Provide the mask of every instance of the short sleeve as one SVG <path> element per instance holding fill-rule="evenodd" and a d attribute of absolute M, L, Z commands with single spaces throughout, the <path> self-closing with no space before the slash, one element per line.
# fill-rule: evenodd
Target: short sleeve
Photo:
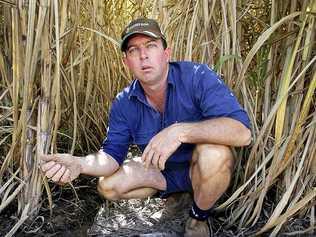
<path fill-rule="evenodd" d="M 217 74 L 206 65 L 202 65 L 194 72 L 193 77 L 194 98 L 196 103 L 199 107 L 201 111 L 203 118 L 207 118 L 228 117 L 239 121 L 243 124 L 248 128 L 250 128 L 250 121 L 248 116 L 245 110 L 241 106 L 237 100 L 233 93 L 224 83 Z"/>
<path fill-rule="evenodd" d="M 110 155 L 121 165 L 126 157 L 131 140 L 130 129 L 126 118 L 123 114 L 121 110 L 122 110 L 122 105 L 121 107 L 117 98 L 113 103 L 110 110 L 108 125 L 107 132 L 107 136 L 102 144 L 102 150 L 106 153 Z"/>

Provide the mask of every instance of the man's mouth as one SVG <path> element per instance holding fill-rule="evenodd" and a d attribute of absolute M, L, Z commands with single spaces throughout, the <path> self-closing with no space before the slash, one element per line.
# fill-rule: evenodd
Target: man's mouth
<path fill-rule="evenodd" d="M 150 66 L 142 66 L 141 69 L 143 71 L 148 71 L 152 69 L 152 67 Z"/>

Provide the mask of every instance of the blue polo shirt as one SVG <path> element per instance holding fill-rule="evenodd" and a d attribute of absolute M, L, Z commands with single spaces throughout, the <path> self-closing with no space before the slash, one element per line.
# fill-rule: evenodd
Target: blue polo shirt
<path fill-rule="evenodd" d="M 247 114 L 238 102 L 236 98 L 219 77 L 219 76 L 206 65 L 189 62 L 173 62 L 169 64 L 168 83 L 165 105 L 165 112 L 162 114 L 154 109 L 147 101 L 142 88 L 138 80 L 134 80 L 130 85 L 117 95 L 112 105 L 109 116 L 107 136 L 102 145 L 103 151 L 110 155 L 121 165 L 125 158 L 130 144 L 136 144 L 143 151 L 150 140 L 154 136 L 163 129 L 175 123 L 182 122 L 192 122 L 221 117 L 227 117 L 235 119 L 239 121 L 249 128 L 250 122 Z M 166 167 L 171 167 L 180 163 L 187 163 L 191 160 L 194 144 L 182 144 L 166 162 Z"/>

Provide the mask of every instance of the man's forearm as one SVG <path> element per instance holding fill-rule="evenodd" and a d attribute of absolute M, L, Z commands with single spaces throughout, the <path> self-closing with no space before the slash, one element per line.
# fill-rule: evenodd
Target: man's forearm
<path fill-rule="evenodd" d="M 218 144 L 232 146 L 245 146 L 250 144 L 251 140 L 251 134 L 250 130 L 238 121 L 230 118 L 216 118 L 199 122 L 189 123 L 179 123 L 174 126 L 179 126 L 180 132 L 179 139 L 181 143 L 195 143 Z"/>
<path fill-rule="evenodd" d="M 102 151 L 96 152 L 98 153 L 88 155 L 84 157 L 79 157 L 80 161 L 81 173 L 83 174 L 100 177 L 103 176 L 108 176 L 113 174 L 119 167 L 118 163 L 110 156 Z"/>

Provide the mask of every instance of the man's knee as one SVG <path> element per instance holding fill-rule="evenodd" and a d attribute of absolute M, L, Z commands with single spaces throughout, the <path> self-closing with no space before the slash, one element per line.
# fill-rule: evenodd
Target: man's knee
<path fill-rule="evenodd" d="M 229 147 L 223 145 L 203 144 L 198 144 L 195 149 L 195 162 L 198 166 L 201 173 L 201 177 L 207 178 L 219 172 L 223 172 L 231 174 L 234 166 L 234 159 L 231 151 Z"/>
<path fill-rule="evenodd" d="M 111 180 L 111 178 L 107 177 L 100 177 L 98 181 L 97 188 L 98 192 L 106 199 L 111 200 L 118 200 L 121 198 L 121 194 L 119 189 L 116 186 Z"/>

